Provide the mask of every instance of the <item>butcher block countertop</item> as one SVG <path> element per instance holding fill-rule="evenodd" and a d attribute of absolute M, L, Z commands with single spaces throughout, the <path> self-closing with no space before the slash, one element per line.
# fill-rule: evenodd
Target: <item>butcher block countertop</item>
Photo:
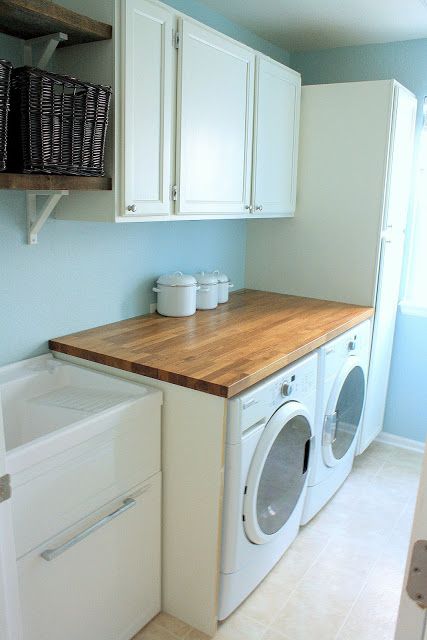
<path fill-rule="evenodd" d="M 215 310 L 197 311 L 195 315 L 184 318 L 163 317 L 157 313 L 133 318 L 51 340 L 49 344 L 51 350 L 218 396 L 229 398 L 288 365 L 373 315 L 373 308 L 252 290 L 244 290 L 233 293 L 228 303 L 219 305 Z"/>

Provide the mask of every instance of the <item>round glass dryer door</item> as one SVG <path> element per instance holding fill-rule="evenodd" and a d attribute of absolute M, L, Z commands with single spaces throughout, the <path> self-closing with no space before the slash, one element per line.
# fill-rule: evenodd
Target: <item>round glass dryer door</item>
<path fill-rule="evenodd" d="M 278 409 L 269 420 L 257 445 L 249 471 L 244 502 L 243 520 L 246 534 L 251 541 L 257 544 L 269 542 L 280 533 L 292 514 L 303 492 L 307 476 L 312 432 L 309 414 L 302 404 L 295 402 L 289 402 Z"/>
<path fill-rule="evenodd" d="M 355 439 L 361 419 L 364 405 L 366 382 L 365 372 L 357 357 L 351 357 L 338 377 L 330 397 L 324 421 L 323 436 L 323 452 L 325 463 L 329 466 L 335 466 L 348 452 Z"/>

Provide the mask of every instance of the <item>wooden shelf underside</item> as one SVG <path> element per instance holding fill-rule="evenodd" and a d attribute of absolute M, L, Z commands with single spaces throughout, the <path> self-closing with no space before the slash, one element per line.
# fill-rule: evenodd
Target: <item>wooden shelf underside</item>
<path fill-rule="evenodd" d="M 110 177 L 97 177 L 58 175 L 38 174 L 21 174 L 0 172 L 0 189 L 29 190 L 68 190 L 73 191 L 80 190 L 84 191 L 99 190 L 112 190 L 112 181 Z"/>
<path fill-rule="evenodd" d="M 112 29 L 111 25 L 97 21 L 60 6 L 49 0 L 0 0 L 0 31 L 7 34 L 23 39 L 29 39 L 49 35 L 53 33 L 62 32 L 68 34 L 68 40 L 59 43 L 59 46 L 67 46 L 101 40 L 112 39 Z"/>

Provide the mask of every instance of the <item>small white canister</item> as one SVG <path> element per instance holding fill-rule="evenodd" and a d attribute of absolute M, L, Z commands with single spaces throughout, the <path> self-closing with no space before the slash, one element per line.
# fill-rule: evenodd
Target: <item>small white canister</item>
<path fill-rule="evenodd" d="M 220 273 L 218 270 L 213 273 L 217 274 L 218 282 L 218 303 L 224 303 L 228 302 L 229 298 L 229 291 L 234 285 L 230 281 L 229 277 L 225 273 Z"/>
<path fill-rule="evenodd" d="M 200 272 L 195 274 L 196 281 L 199 287 L 197 291 L 197 309 L 207 310 L 216 308 L 218 304 L 218 278 L 215 273 Z"/>
<path fill-rule="evenodd" d="M 181 317 L 193 315 L 196 311 L 196 294 L 198 287 L 196 280 L 192 275 L 187 275 L 178 271 L 173 274 L 168 274 L 160 276 L 157 281 L 153 291 L 157 293 L 157 310 L 159 314 L 166 316 Z"/>

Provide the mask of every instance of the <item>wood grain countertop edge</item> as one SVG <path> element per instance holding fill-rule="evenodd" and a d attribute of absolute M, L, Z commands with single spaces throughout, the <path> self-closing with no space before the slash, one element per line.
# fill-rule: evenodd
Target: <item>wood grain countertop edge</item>
<path fill-rule="evenodd" d="M 360 307 L 360 312 L 353 317 L 342 323 L 313 340 L 306 343 L 302 346 L 278 358 L 264 367 L 228 385 L 218 384 L 212 381 L 201 378 L 197 378 L 164 369 L 160 369 L 148 366 L 141 363 L 95 351 L 62 342 L 60 338 L 49 340 L 49 349 L 54 351 L 125 371 L 177 385 L 224 398 L 231 398 L 315 350 L 336 337 L 344 333 L 348 330 L 373 316 L 374 310 L 370 307 Z"/>

